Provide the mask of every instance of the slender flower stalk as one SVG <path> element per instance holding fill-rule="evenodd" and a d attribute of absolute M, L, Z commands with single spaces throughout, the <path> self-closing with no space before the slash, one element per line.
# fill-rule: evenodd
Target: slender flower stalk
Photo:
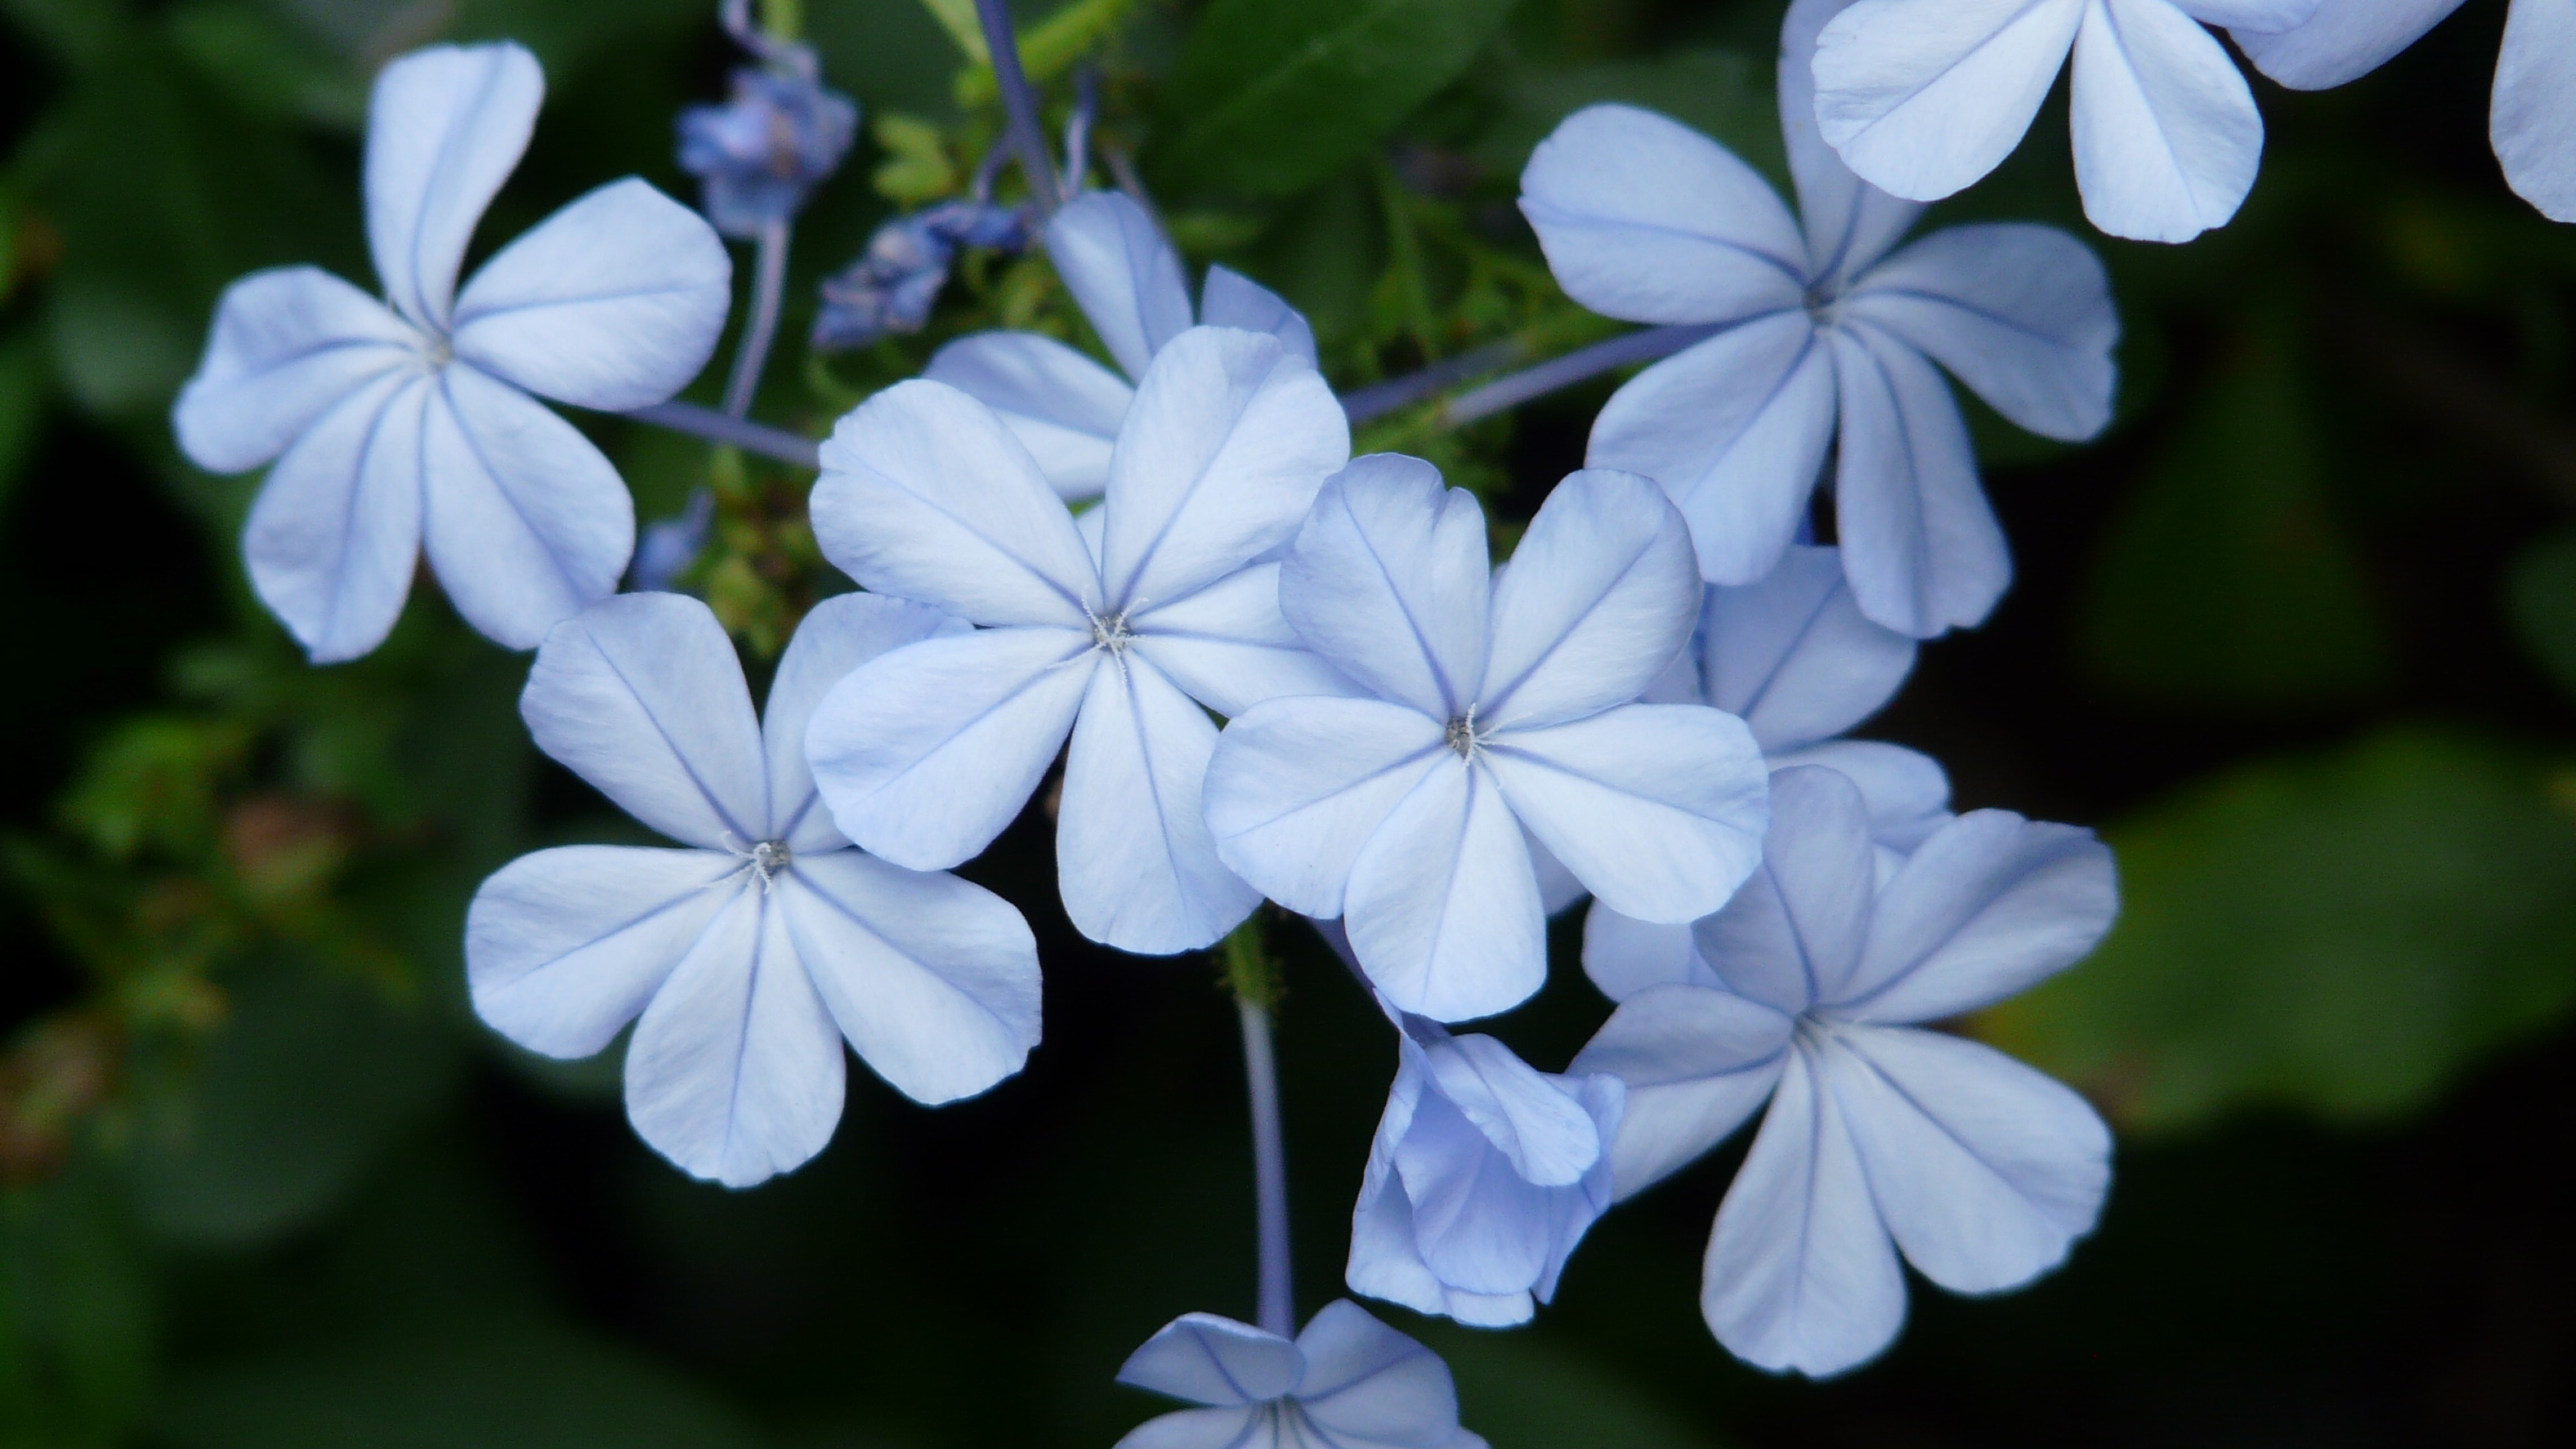
<path fill-rule="evenodd" d="M 1465 425 L 1625 365 L 1661 359 L 1712 335 L 1718 328 L 1704 325 L 1670 325 L 1646 328 L 1588 346 L 1495 381 L 1453 399 L 1443 412 L 1443 421 L 1454 428 Z M 1393 390 L 1413 380 L 1401 377 L 1368 391 Z M 1413 376 L 1422 378 L 1442 365 Z M 1464 362 L 1472 352 L 1452 361 Z"/>
<path fill-rule="evenodd" d="M 784 286 L 792 223 L 783 215 L 766 223 L 759 234 L 751 315 L 736 352 L 725 395 L 724 412 L 737 420 L 747 415 L 774 340 Z"/>
<path fill-rule="evenodd" d="M 1022 64 L 1016 33 L 1003 0 L 977 0 L 977 7 L 1008 119 L 1012 142 L 1018 153 L 1032 197 L 1041 215 L 1051 214 L 1061 202 L 1053 161 L 1039 115 L 1038 103 Z"/>
<path fill-rule="evenodd" d="M 1239 997 L 1237 1002 L 1244 1044 L 1254 1153 L 1258 1246 L 1258 1324 L 1268 1331 L 1291 1337 L 1295 1326 L 1288 1214 L 1287 1181 L 1278 1079 L 1269 1009 L 1250 997 Z"/>
<path fill-rule="evenodd" d="M 792 432 L 760 424 L 720 411 L 677 400 L 624 412 L 627 418 L 738 448 L 808 469 L 819 469 L 819 446 L 815 441 Z"/>

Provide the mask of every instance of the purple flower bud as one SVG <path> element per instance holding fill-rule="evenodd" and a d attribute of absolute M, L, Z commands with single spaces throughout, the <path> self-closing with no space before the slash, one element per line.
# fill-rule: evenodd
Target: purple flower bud
<path fill-rule="evenodd" d="M 823 304 L 811 334 L 816 350 L 844 350 L 868 345 L 889 334 L 918 332 L 925 324 L 948 277 L 957 247 L 972 246 L 1014 251 L 1024 248 L 1029 240 L 1027 218 L 1017 210 L 982 201 L 952 200 L 881 225 L 857 262 L 822 283 Z"/>
<path fill-rule="evenodd" d="M 679 117 L 679 165 L 704 181 L 704 210 L 719 230 L 735 237 L 753 237 L 766 227 L 791 218 L 815 187 L 838 167 L 853 143 L 859 114 L 857 104 L 813 80 L 810 64 L 797 69 L 743 68 L 734 73 L 732 98 L 727 104 L 689 107 Z"/>

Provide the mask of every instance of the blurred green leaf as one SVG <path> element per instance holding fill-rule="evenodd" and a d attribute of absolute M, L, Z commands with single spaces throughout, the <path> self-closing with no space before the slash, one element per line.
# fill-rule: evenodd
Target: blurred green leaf
<path fill-rule="evenodd" d="M 24 1449 L 113 1443 L 141 1415 L 151 1375 L 153 1314 L 147 1271 L 117 1214 L 90 1173 L 76 1168 L 47 1182 L 0 1190 L 0 1441 Z"/>
<path fill-rule="evenodd" d="M 392 1004 L 370 987 L 281 962 L 248 971 L 233 985 L 230 1017 L 198 1061 L 181 1072 L 186 1088 L 147 1107 L 129 1167 L 145 1224 L 171 1239 L 200 1243 L 247 1243 L 289 1231 L 337 1207 L 397 1134 L 435 1106 L 455 1079 L 459 1053 L 440 1017 Z"/>
<path fill-rule="evenodd" d="M 312 32 L 286 23 L 269 8 L 241 0 L 197 0 L 172 11 L 167 20 L 174 46 L 246 111 L 281 119 L 306 121 L 354 132 L 364 125 L 368 100 L 368 78 L 350 61 L 334 53 Z"/>
<path fill-rule="evenodd" d="M 2107 833 L 2120 858 L 2125 906 L 2115 931 L 2089 962 L 1978 1019 L 1982 1036 L 2093 1093 L 2125 1125 L 2145 1131 L 2188 1127 L 2233 1106 L 2279 1102 L 2332 1118 L 2384 1117 L 2423 1107 L 2460 1069 L 2558 1019 L 2576 997 L 2576 814 L 2552 797 L 2546 767 L 2496 743 L 2444 733 L 2392 729 L 2335 752 L 2232 769 Z"/>
<path fill-rule="evenodd" d="M 1448 1362 L 1457 1381 L 1462 1424 L 1499 1449 L 1714 1449 L 1720 1440 L 1680 1420 L 1619 1376 L 1569 1355 L 1537 1336 L 1461 1330 L 1442 1323 L 1423 1336 Z"/>
<path fill-rule="evenodd" d="M 1188 34 L 1164 98 L 1166 136 L 1152 158 L 1161 173 L 1182 187 L 1265 195 L 1286 195 L 1317 183 L 1369 149 L 1426 99 L 1463 72 L 1512 7 L 1509 0 L 1215 0 Z"/>
<path fill-rule="evenodd" d="M 460 1324 L 432 1337 L 319 1353 L 301 1353 L 183 1380 L 174 1386 L 157 1418 L 159 1441 L 176 1449 L 750 1449 L 760 1439 L 730 1411 L 663 1368 L 566 1329 L 533 1323 Z"/>
<path fill-rule="evenodd" d="M 1490 173 L 1516 178 L 1535 146 L 1569 114 L 1592 104 L 1622 102 L 1655 111 L 1708 134 L 1787 192 L 1788 178 L 1770 64 L 1730 49 L 1684 49 L 1650 59 L 1604 62 L 1563 69 L 1514 66 L 1500 86 L 1500 108 L 1468 153 Z"/>
<path fill-rule="evenodd" d="M 454 16 L 445 34 L 460 40 L 511 39 L 533 51 L 547 70 L 549 84 L 558 84 L 601 53 L 644 34 L 702 27 L 713 33 L 714 7 L 703 0 L 620 0 L 612 5 L 590 0 L 452 0 L 452 5 L 399 7 L 397 21 L 417 28 L 421 14 Z M 376 58 L 380 60 L 436 37 L 410 34 Z M 893 0 L 864 8 L 895 8 Z"/>
<path fill-rule="evenodd" d="M 2086 665 L 2103 686 L 2128 696 L 2182 704 L 2260 709 L 2348 699 L 2379 686 L 2388 671 L 2388 651 L 2364 574 L 2328 499 L 2325 462 L 2301 371 L 2284 338 L 2266 329 L 2211 379 L 2165 452 L 2139 477 L 2113 523 L 2081 624 Z"/>
<path fill-rule="evenodd" d="M 23 329 L 0 337 L 0 515 L 2 517 L 41 436 L 50 381 L 39 337 L 31 330 Z"/>
<path fill-rule="evenodd" d="M 2512 622 L 2523 641 L 2563 690 L 2576 697 L 2576 532 L 2569 531 L 2527 548 L 2514 562 L 2507 577 L 2507 608 Z"/>
<path fill-rule="evenodd" d="M 250 746 L 250 731 L 237 723 L 180 716 L 145 716 L 125 721 L 93 749 L 60 808 L 65 821 L 100 851 L 113 858 L 126 860 L 148 845 L 183 859 L 204 852 L 213 841 L 218 789 L 242 763 Z"/>
<path fill-rule="evenodd" d="M 131 8 L 122 0 L 0 0 L 0 12 L 64 61 L 73 64 L 93 63 L 108 51 L 124 27 Z"/>

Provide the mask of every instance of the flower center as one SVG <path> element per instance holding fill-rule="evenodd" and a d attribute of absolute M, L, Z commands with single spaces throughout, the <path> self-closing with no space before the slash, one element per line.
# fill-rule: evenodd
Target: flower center
<path fill-rule="evenodd" d="M 1125 610 L 1105 617 L 1085 609 L 1090 623 L 1095 649 L 1105 650 L 1113 655 L 1121 655 L 1133 643 L 1136 636 L 1129 629 Z"/>
<path fill-rule="evenodd" d="M 1484 732 L 1480 731 L 1475 720 L 1475 704 L 1470 704 L 1463 715 L 1448 722 L 1445 735 L 1447 745 L 1463 759 L 1472 760 L 1484 743 Z"/>
<path fill-rule="evenodd" d="M 1821 329 L 1833 327 L 1838 320 L 1838 297 L 1833 289 L 1823 281 L 1809 285 L 1804 297 L 1803 306 L 1813 325 Z"/>
<path fill-rule="evenodd" d="M 765 889 L 774 883 L 775 879 L 790 867 L 793 859 L 791 850 L 785 841 L 773 839 L 755 843 L 747 854 L 751 870 L 759 876 Z"/>

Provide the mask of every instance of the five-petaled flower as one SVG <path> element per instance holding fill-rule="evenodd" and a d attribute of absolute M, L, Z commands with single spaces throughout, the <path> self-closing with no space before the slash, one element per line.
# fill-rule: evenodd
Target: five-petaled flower
<path fill-rule="evenodd" d="M 1708 1151 L 1769 1099 L 1769 1111 L 1717 1216 L 1705 1263 L 1701 1310 L 1717 1339 L 1738 1356 L 1765 1368 L 1829 1376 L 1874 1357 L 1899 1331 L 1907 1297 L 1896 1250 L 1934 1283 L 1965 1294 L 2009 1290 L 2052 1268 L 2094 1223 L 2108 1183 L 2109 1131 L 2082 1098 L 2044 1075 L 1983 1045 L 1919 1027 L 1991 1005 L 2065 968 L 2092 950 L 2117 911 L 2112 855 L 2090 832 L 1987 809 L 1959 816 L 1938 828 L 1880 885 L 1882 860 L 1859 789 L 1833 769 L 1808 764 L 1775 773 L 1763 868 L 1726 909 L 1696 925 L 1696 951 L 1664 972 L 1618 971 L 1625 999 L 1571 1068 L 1620 1076 L 1629 1092 L 1611 1152 L 1616 1193 L 1624 1199 Z"/>
<path fill-rule="evenodd" d="M 935 1104 L 977 1094 L 1018 1070 L 1040 1034 L 1040 979 L 1033 938 L 1017 911 L 992 893 L 949 875 L 906 871 L 852 848 L 817 802 L 801 739 L 824 691 L 864 661 L 920 640 L 953 636 L 966 626 L 927 606 L 856 594 L 829 599 L 810 612 L 781 659 L 764 718 L 757 721 L 730 643 L 706 605 L 676 594 L 640 593 L 617 596 L 556 627 L 538 653 L 521 708 L 539 747 L 685 849 L 575 846 L 538 851 L 502 868 L 478 889 L 467 919 L 467 971 L 476 1011 L 500 1034 L 546 1056 L 586 1057 L 636 1020 L 624 1067 L 628 1112 L 639 1135 L 685 1171 L 740 1188 L 800 1165 L 826 1145 L 842 1111 L 845 1038 L 877 1074 L 915 1100 Z"/>
<path fill-rule="evenodd" d="M 1174 1412 L 1147 1422 L 1120 1440 L 1117 1449 L 1486 1449 L 1483 1438 L 1460 1427 L 1455 1389 L 1448 1367 L 1431 1351 L 1343 1299 L 1320 1310 L 1294 1340 L 1220 1316 L 1193 1312 L 1168 1324 L 1126 1360 L 1117 1381 L 1203 1406 Z"/>
<path fill-rule="evenodd" d="M 503 44 L 418 51 L 387 66 L 374 85 L 365 160 L 368 241 L 388 302 L 309 266 L 260 271 L 235 282 L 222 298 L 203 360 L 177 401 L 173 418 L 183 452 L 210 471 L 237 472 L 277 459 L 245 524 L 243 549 L 253 587 L 319 663 L 370 652 L 398 618 L 423 547 L 456 610 L 479 631 L 510 648 L 534 648 L 552 626 L 613 592 L 634 547 L 634 507 L 614 467 L 581 433 L 527 394 L 612 412 L 662 402 L 700 371 L 727 314 L 730 265 L 721 242 L 702 218 L 633 177 L 592 190 L 501 251 L 458 293 L 456 275 L 476 222 L 527 146 L 543 92 L 542 73 L 525 49 Z"/>
<path fill-rule="evenodd" d="M 1818 17 L 1802 4 L 1783 43 L 1782 117 L 1806 229 L 1748 166 L 1704 136 L 1651 112 L 1607 104 L 1577 112 L 1535 151 L 1522 179 L 1522 204 L 1565 291 L 1592 310 L 1631 321 L 1708 326 L 1714 335 L 1647 369 L 1615 393 L 1595 421 L 1586 462 L 1656 478 L 1687 516 L 1708 579 L 1743 586 L 1769 575 L 1800 530 L 1829 450 L 1836 454 L 1835 526 L 1850 585 L 1869 619 L 1919 638 L 1983 621 L 2010 581 L 2006 541 L 1985 499 L 1959 408 L 1932 363 L 1934 359 L 2018 425 L 2050 437 L 2079 440 L 2099 432 L 2110 416 L 2116 324 L 2101 263 L 2078 241 L 2055 229 L 2026 224 L 1961 225 L 1890 252 L 1920 209 L 1862 184 L 1818 140 L 1805 100 L 1798 25 Z"/>

